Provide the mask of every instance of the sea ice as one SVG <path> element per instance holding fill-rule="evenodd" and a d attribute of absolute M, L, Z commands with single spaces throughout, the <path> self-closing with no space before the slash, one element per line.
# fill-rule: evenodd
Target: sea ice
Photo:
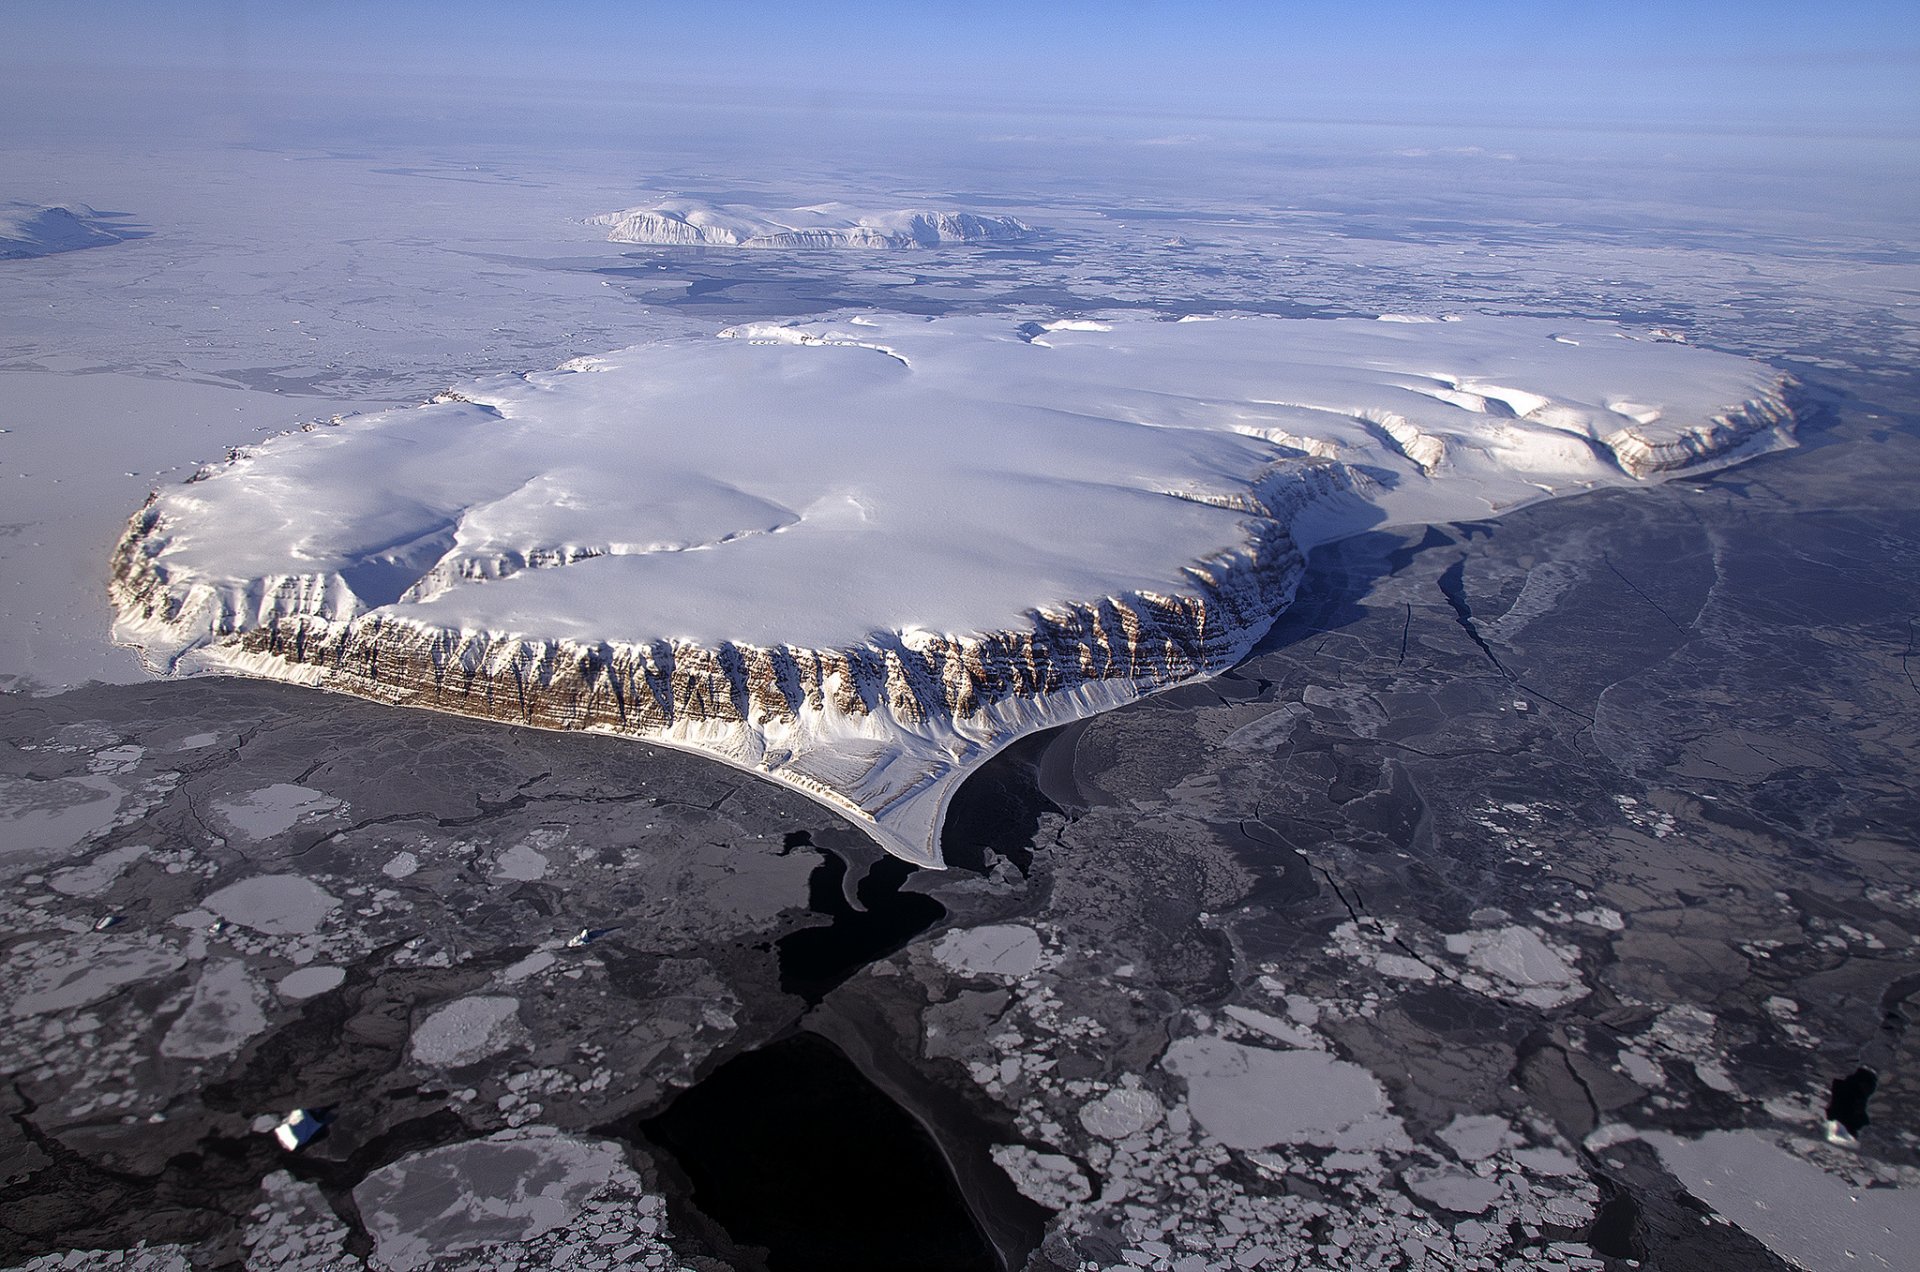
<path fill-rule="evenodd" d="M 1043 952 L 1037 932 L 1023 925 L 1005 924 L 950 931 L 933 946 L 932 956 L 950 971 L 965 975 L 983 975 L 1017 978 L 1035 970 Z"/>
<path fill-rule="evenodd" d="M 437 1068 L 455 1068 L 482 1060 L 518 1044 L 526 1035 L 518 1020 L 519 1000 L 506 996 L 470 996 L 446 1004 L 426 1018 L 412 1036 L 411 1050 L 416 1061 Z"/>
<path fill-rule="evenodd" d="M 263 840 L 285 832 L 306 817 L 331 811 L 339 807 L 340 801 L 317 791 L 288 783 L 279 783 L 227 800 L 215 801 L 214 810 L 231 831 L 253 840 Z"/>
<path fill-rule="evenodd" d="M 1758 1132 L 1744 1130 L 1711 1132 L 1692 1140 L 1664 1132 L 1648 1131 L 1640 1136 L 1655 1148 L 1663 1164 L 1699 1199 L 1794 1264 L 1820 1272 L 1910 1266 L 1914 1251 L 1920 1248 L 1920 1201 L 1908 1187 L 1856 1187 L 1793 1154 Z"/>
<path fill-rule="evenodd" d="M 450 1254 L 502 1241 L 523 1241 L 568 1223 L 610 1180 L 632 1175 L 617 1144 L 569 1136 L 546 1127 L 503 1131 L 485 1139 L 443 1146 L 413 1154 L 374 1171 L 353 1190 L 354 1200 L 373 1240 L 380 1265 L 400 1272 L 427 1265 Z"/>
<path fill-rule="evenodd" d="M 1168 1071 L 1186 1080 L 1192 1116 L 1207 1132 L 1233 1149 L 1261 1149 L 1283 1144 L 1309 1144 L 1353 1150 L 1378 1147 L 1403 1135 L 1390 1112 L 1385 1091 L 1368 1070 L 1316 1050 L 1275 1051 L 1204 1036 L 1176 1039 L 1160 1062 Z"/>
<path fill-rule="evenodd" d="M 297 935 L 314 933 L 339 904 L 338 900 L 313 881 L 296 874 L 258 875 L 225 887 L 208 896 L 203 903 L 206 909 L 226 920 L 269 935 Z"/>
<path fill-rule="evenodd" d="M 1263 319 L 1041 323 L 862 315 L 845 321 L 751 326 L 574 361 L 559 371 L 470 384 L 423 407 L 359 417 L 274 438 L 150 500 L 115 554 L 116 634 L 159 670 L 245 672 L 536 726 L 604 731 L 693 749 L 790 786 L 852 818 L 897 856 L 936 866 L 946 801 L 967 773 L 1011 740 L 1231 666 L 1289 602 L 1311 546 L 1378 524 L 1459 521 L 1597 487 L 1627 485 L 1791 443 L 1784 377 L 1757 363 L 1600 324 L 1476 317 L 1435 323 Z"/>
<path fill-rule="evenodd" d="M 203 968 L 188 1003 L 161 1041 L 160 1052 L 167 1057 L 191 1059 L 211 1059 L 230 1054 L 267 1027 L 263 991 L 240 960 L 223 960 Z"/>
<path fill-rule="evenodd" d="M 15 1019 L 68 1011 L 94 1003 L 128 985 L 153 979 L 183 967 L 186 960 L 172 948 L 109 938 L 101 943 L 88 938 L 83 949 L 79 937 L 37 943 L 42 957 L 33 961 L 32 970 L 8 991 L 9 1014 Z"/>
<path fill-rule="evenodd" d="M 281 978 L 276 984 L 276 991 L 281 997 L 290 1001 L 299 1001 L 330 992 L 345 982 L 345 969 L 335 966 L 308 966 L 296 970 Z"/>

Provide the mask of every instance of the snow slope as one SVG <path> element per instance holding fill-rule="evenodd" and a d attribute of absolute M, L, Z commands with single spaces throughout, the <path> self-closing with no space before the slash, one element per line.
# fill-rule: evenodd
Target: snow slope
<path fill-rule="evenodd" d="M 122 236 L 98 224 L 93 209 L 78 204 L 78 210 L 17 202 L 0 202 L 0 260 L 41 256 L 122 241 Z"/>
<path fill-rule="evenodd" d="M 545 373 L 479 382 L 418 408 L 362 416 L 273 439 L 149 500 L 115 554 L 116 636 L 165 672 L 238 671 L 540 726 L 601 730 L 696 749 L 806 792 L 865 825 L 890 852 L 934 865 L 946 800 L 970 770 L 1012 739 L 1232 665 L 1289 602 L 1311 546 L 1377 524 L 1475 519 L 1554 495 L 1629 484 L 1791 443 L 1783 377 L 1760 364 L 1599 324 L 1489 318 L 1427 323 L 1272 319 L 1034 323 L 988 317 L 923 319 L 893 316 L 734 328 L 712 338 L 640 346 Z"/>
<path fill-rule="evenodd" d="M 715 206 L 681 200 L 662 200 L 590 218 L 588 224 L 608 226 L 610 242 L 664 245 L 791 249 L 814 248 L 902 249 L 946 244 L 1017 240 L 1029 236 L 1031 228 L 1013 217 L 981 215 L 964 211 L 913 210 L 864 212 L 836 202 L 767 213 L 738 205 Z"/>

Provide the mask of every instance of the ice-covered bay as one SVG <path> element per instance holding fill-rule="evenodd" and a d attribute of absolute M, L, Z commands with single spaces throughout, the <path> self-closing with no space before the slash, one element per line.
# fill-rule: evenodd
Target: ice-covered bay
<path fill-rule="evenodd" d="M 369 415 L 276 438 L 154 499 L 135 520 L 115 562 L 118 635 L 165 671 L 239 671 L 549 727 L 596 729 L 691 747 L 798 788 L 855 818 L 896 854 L 935 863 L 944 804 L 967 772 L 1013 738 L 1230 666 L 1289 601 L 1308 548 L 1374 524 L 1474 519 L 1550 496 L 1630 484 L 1788 443 L 1783 377 L 1763 365 L 1606 324 L 1475 317 L 1446 322 L 1250 319 L 1033 324 L 996 316 L 927 320 L 888 316 L 737 329 L 575 361 L 555 372 L 482 381 L 415 409 Z"/>

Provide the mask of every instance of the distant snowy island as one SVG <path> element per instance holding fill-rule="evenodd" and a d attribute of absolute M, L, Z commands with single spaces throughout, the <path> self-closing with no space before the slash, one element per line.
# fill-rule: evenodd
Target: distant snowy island
<path fill-rule="evenodd" d="M 1787 379 L 1764 365 L 1603 323 L 1475 317 L 1444 321 L 1235 319 L 1103 322 L 881 316 L 742 327 L 464 386 L 420 407 L 355 417 L 274 438 L 151 498 L 129 527 L 112 563 L 117 635 L 162 672 L 240 672 L 539 727 L 601 731 L 697 750 L 804 792 L 862 824 L 893 854 L 935 866 L 946 803 L 968 773 L 1012 740 L 1232 666 L 1290 602 L 1312 546 L 1377 525 L 1478 519 L 1551 497 L 1657 480 L 1792 444 Z"/>
<path fill-rule="evenodd" d="M 50 206 L 14 201 L 0 202 L 0 260 L 36 257 L 120 242 L 126 236 L 101 223 L 100 214 L 86 205 Z"/>
<path fill-rule="evenodd" d="M 661 200 L 590 218 L 589 224 L 609 227 L 608 241 L 620 243 L 761 249 L 847 249 L 892 250 L 1019 240 L 1032 235 L 1031 227 L 1013 217 L 937 210 L 862 211 L 837 202 L 772 212 L 735 205 L 717 206 L 682 200 Z"/>

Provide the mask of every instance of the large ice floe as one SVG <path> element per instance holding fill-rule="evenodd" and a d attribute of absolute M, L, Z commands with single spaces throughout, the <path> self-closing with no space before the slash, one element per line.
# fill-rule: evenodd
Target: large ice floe
<path fill-rule="evenodd" d="M 590 218 L 588 224 L 607 227 L 610 242 L 656 245 L 790 249 L 846 248 L 894 249 L 1025 239 L 1032 228 L 1013 217 L 948 210 L 864 211 L 836 202 L 774 212 L 733 205 L 711 205 L 684 200 L 665 199 Z"/>
<path fill-rule="evenodd" d="M 575 361 L 552 372 L 477 382 L 414 408 L 355 417 L 274 438 L 151 498 L 119 544 L 112 573 L 118 637 L 163 672 L 240 672 L 542 727 L 601 731 L 693 749 L 798 789 L 852 818 L 897 856 L 938 865 L 944 808 L 963 777 L 1011 740 L 1231 666 L 1290 601 L 1311 546 L 1379 524 L 1472 520 L 1553 496 L 1645 482 L 1790 444 L 1788 381 L 1764 365 L 1606 324 L 1474 317 L 1438 322 L 1245 318 L 1111 323 L 884 316 L 744 327 Z"/>

